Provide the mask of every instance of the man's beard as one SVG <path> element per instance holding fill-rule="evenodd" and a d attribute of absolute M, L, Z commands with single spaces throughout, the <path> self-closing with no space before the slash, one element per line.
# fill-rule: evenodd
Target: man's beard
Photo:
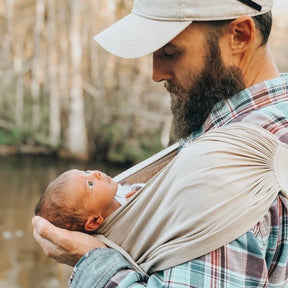
<path fill-rule="evenodd" d="M 239 68 L 235 66 L 227 67 L 224 64 L 221 58 L 221 53 L 217 39 L 211 39 L 207 41 L 209 50 L 202 73 L 199 76 L 190 78 L 191 83 L 190 88 L 186 90 L 172 83 L 167 82 L 165 86 L 171 95 L 171 110 L 173 114 L 173 119 L 174 133 L 177 138 L 187 138 L 192 132 L 197 130 L 201 127 L 216 103 L 222 100 L 227 99 L 238 93 L 245 88 L 242 74 Z"/>

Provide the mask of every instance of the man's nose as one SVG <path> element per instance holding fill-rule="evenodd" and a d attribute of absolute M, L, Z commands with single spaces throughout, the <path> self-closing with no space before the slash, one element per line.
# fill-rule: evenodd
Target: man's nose
<path fill-rule="evenodd" d="M 157 82 L 166 81 L 171 81 L 173 77 L 171 69 L 168 66 L 165 62 L 155 55 L 153 53 L 153 70 L 152 77 L 153 81 Z"/>

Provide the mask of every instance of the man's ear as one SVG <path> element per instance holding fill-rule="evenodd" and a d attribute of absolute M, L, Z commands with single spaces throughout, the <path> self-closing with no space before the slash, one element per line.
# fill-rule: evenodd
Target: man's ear
<path fill-rule="evenodd" d="M 251 45 L 254 41 L 256 36 L 256 29 L 255 24 L 252 18 L 248 16 L 243 16 L 236 19 L 229 24 L 229 28 L 231 37 L 231 47 L 233 51 L 233 54 L 236 54 L 245 52 Z"/>
<path fill-rule="evenodd" d="M 102 223 L 104 219 L 103 218 L 102 216 L 97 216 L 93 215 L 95 216 L 89 216 L 84 225 L 84 228 L 85 230 L 90 232 L 95 230 L 99 228 L 99 227 Z"/>

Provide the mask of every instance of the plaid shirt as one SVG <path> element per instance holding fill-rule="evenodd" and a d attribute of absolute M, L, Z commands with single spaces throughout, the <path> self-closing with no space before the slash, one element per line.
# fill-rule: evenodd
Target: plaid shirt
<path fill-rule="evenodd" d="M 80 264 L 76 265 L 74 273 L 77 279 L 73 279 L 71 287 L 100 287 L 110 288 L 119 287 L 177 288 L 198 287 L 203 288 L 221 287 L 225 288 L 262 287 L 288 287 L 286 283 L 288 276 L 288 200 L 279 193 L 264 217 L 260 222 L 243 236 L 224 246 L 206 255 L 169 269 L 155 273 L 149 277 L 136 272 L 131 268 L 127 262 L 118 252 L 111 249 L 95 249 L 81 259 Z M 245 121 L 261 126 L 276 135 L 282 141 L 288 144 L 288 74 L 282 74 L 280 78 L 269 80 L 246 89 L 228 100 L 216 104 L 202 127 L 187 139 L 179 141 L 181 146 L 185 145 L 212 128 L 219 127 L 234 122 Z M 93 286 L 86 286 L 87 279 L 94 278 Z M 110 256 L 104 256 L 105 250 L 109 250 Z M 106 272 L 101 274 L 100 270 Z M 79 280 L 82 276 L 84 280 Z"/>

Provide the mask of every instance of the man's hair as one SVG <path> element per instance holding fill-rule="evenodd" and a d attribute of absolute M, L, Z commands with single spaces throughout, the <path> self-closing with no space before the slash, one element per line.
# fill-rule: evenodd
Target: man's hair
<path fill-rule="evenodd" d="M 35 210 L 35 215 L 43 217 L 49 221 L 57 227 L 67 229 L 73 231 L 77 231 L 86 232 L 84 228 L 85 220 L 83 216 L 85 213 L 81 199 L 77 199 L 73 204 L 69 199 L 69 180 L 71 176 L 66 171 L 50 183 L 45 191 L 40 197 L 40 199 L 36 205 Z"/>
<path fill-rule="evenodd" d="M 272 13 L 273 12 L 269 11 L 264 14 L 252 17 L 253 20 L 255 24 L 256 28 L 260 33 L 262 38 L 261 46 L 263 46 L 267 44 L 271 32 L 272 26 Z M 223 34 L 223 30 L 222 28 L 227 25 L 234 20 L 222 20 L 218 21 L 213 21 L 205 22 L 210 26 L 211 26 L 215 28 L 219 28 L 220 29 L 216 29 L 216 32 L 218 37 L 216 38 L 220 38 Z"/>
<path fill-rule="evenodd" d="M 261 46 L 265 45 L 268 41 L 271 32 L 272 26 L 272 12 L 270 11 L 264 14 L 253 17 L 255 24 L 256 28 L 259 29 L 260 32 L 262 36 L 262 41 Z"/>

